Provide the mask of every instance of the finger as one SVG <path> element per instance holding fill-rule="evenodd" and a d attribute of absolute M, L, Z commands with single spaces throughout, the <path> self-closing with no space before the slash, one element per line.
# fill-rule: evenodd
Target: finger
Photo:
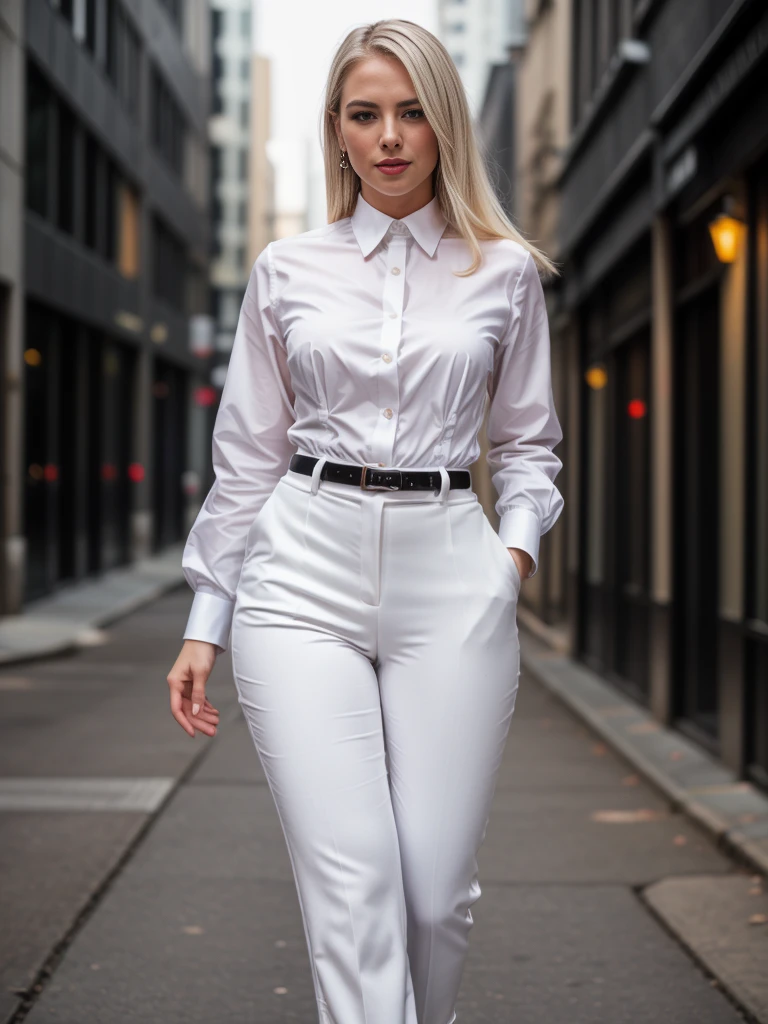
<path fill-rule="evenodd" d="M 201 714 L 199 714 L 191 719 L 191 724 L 194 729 L 211 737 L 215 736 L 217 733 L 217 723 L 210 723 L 202 719 Z"/>
<path fill-rule="evenodd" d="M 192 705 L 192 717 L 196 717 L 205 704 L 206 699 L 205 688 L 206 677 L 202 672 L 193 669 L 193 682 L 190 700 Z"/>
<path fill-rule="evenodd" d="M 191 718 L 191 724 L 198 720 L 201 720 L 215 726 L 219 724 L 219 717 L 218 713 L 213 713 L 204 707 L 199 711 L 198 715 Z M 182 704 L 182 708 L 188 720 L 190 720 L 191 714 L 191 707 L 187 699 L 183 699 Z"/>
<path fill-rule="evenodd" d="M 172 715 L 178 723 L 190 736 L 194 737 L 195 733 L 192 725 L 185 714 L 182 707 L 182 695 L 179 689 L 172 686 L 170 694 L 170 703 Z"/>

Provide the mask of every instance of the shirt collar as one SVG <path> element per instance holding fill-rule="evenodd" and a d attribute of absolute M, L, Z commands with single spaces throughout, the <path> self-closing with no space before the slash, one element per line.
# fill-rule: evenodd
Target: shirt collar
<path fill-rule="evenodd" d="M 351 226 L 363 256 L 367 256 L 384 237 L 390 225 L 395 219 L 377 209 L 367 202 L 360 191 L 357 196 L 356 206 L 351 217 Z M 400 219 L 400 223 L 405 224 L 415 239 L 429 256 L 433 256 L 439 241 L 447 225 L 447 220 L 439 204 L 437 196 L 433 197 L 425 206 Z"/>

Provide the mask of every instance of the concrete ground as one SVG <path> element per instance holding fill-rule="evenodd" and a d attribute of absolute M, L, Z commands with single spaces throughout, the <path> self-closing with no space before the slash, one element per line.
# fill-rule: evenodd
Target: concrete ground
<path fill-rule="evenodd" d="M 103 630 L 102 644 L 39 661 L 6 666 L 0 673 L 0 1021 L 39 1024 L 219 1024 L 316 1024 L 317 1019 L 299 907 L 280 824 L 236 700 L 229 658 L 220 658 L 207 690 L 223 716 L 216 739 L 188 738 L 170 717 L 165 678 L 179 650 L 191 592 L 182 587 Z M 761 877 L 722 850 L 708 831 L 642 777 L 526 666 L 485 842 L 479 856 L 482 896 L 473 909 L 475 924 L 458 1007 L 458 1024 L 717 1024 L 768 1020 L 765 978 L 768 900 Z"/>

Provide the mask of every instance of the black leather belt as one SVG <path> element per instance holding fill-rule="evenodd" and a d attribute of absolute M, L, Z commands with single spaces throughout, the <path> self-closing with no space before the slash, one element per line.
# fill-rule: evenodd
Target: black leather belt
<path fill-rule="evenodd" d="M 326 461 L 321 471 L 320 478 L 334 482 L 356 485 L 366 490 L 439 490 L 442 482 L 440 471 L 415 471 L 392 469 L 380 469 L 370 466 L 353 465 Z M 295 472 L 311 476 L 318 459 L 298 453 L 293 453 L 288 467 Z M 471 476 L 469 470 L 447 470 L 451 488 L 471 488 Z"/>

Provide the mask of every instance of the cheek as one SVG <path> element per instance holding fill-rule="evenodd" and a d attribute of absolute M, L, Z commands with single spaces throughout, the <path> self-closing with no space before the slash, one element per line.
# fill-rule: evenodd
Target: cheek
<path fill-rule="evenodd" d="M 423 156 L 436 160 L 438 155 L 438 144 L 436 136 L 430 125 L 426 124 L 418 126 L 414 133 L 412 144 L 416 147 Z"/>

